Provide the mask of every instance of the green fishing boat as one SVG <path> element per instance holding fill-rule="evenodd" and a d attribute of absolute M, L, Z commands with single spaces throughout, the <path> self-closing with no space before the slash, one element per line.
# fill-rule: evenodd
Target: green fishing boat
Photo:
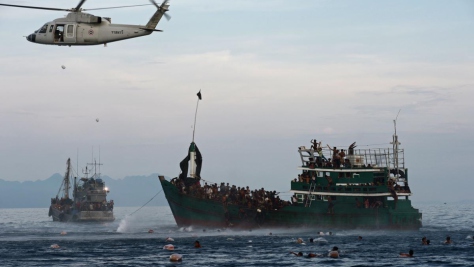
<path fill-rule="evenodd" d="M 301 160 L 298 178 L 281 177 L 290 181 L 292 196 L 290 201 L 280 199 L 276 191 L 251 190 L 247 187 L 241 188 L 222 183 L 220 185 L 208 183 L 200 177 L 202 162 L 202 156 L 196 144 L 192 142 L 187 156 L 180 164 L 182 172 L 179 176 L 169 181 L 160 175 L 160 181 L 176 222 L 181 227 L 193 226 L 210 227 L 233 227 L 238 228 L 307 227 L 321 229 L 335 228 L 346 229 L 360 228 L 371 229 L 420 229 L 422 214 L 413 207 L 409 198 L 412 194 L 408 181 L 408 170 L 405 165 L 404 150 L 399 148 L 398 138 L 395 131 L 391 147 L 387 148 L 358 149 L 355 142 L 350 145 L 347 150 L 321 146 L 321 142 L 311 141 L 311 147 L 300 146 L 297 151 Z M 188 166 L 190 171 L 188 176 Z"/>
<path fill-rule="evenodd" d="M 328 146 L 324 147 L 315 140 L 311 140 L 311 147 L 301 146 L 297 149 L 301 162 L 298 178 L 280 177 L 291 181 L 291 201 L 280 199 L 279 193 L 262 189 L 252 190 L 248 187 L 239 187 L 223 183 L 218 184 L 209 182 L 201 178 L 202 156 L 194 140 L 197 112 L 202 95 L 199 90 L 193 129 L 193 138 L 186 157 L 180 162 L 181 174 L 169 181 L 163 176 L 159 176 L 162 187 L 176 222 L 179 227 L 197 226 L 204 227 L 264 228 L 283 227 L 304 227 L 322 229 L 351 229 L 355 228 L 376 229 L 420 229 L 422 214 L 413 207 L 409 198 L 412 194 L 408 181 L 408 170 L 405 165 L 404 150 L 400 149 L 396 129 L 396 120 L 394 120 L 395 131 L 393 135 L 392 147 L 384 148 L 356 149 L 356 142 L 350 144 L 346 150 Z"/>

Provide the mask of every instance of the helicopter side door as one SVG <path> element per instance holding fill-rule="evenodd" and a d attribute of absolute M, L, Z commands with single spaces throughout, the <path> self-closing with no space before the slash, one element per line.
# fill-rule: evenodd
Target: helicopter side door
<path fill-rule="evenodd" d="M 65 27 L 64 39 L 64 43 L 76 43 L 76 24 L 66 24 Z"/>

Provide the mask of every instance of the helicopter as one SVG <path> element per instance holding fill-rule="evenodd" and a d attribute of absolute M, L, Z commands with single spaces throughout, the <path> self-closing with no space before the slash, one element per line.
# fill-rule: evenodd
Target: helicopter
<path fill-rule="evenodd" d="M 160 32 L 156 27 L 163 16 L 169 21 L 170 17 L 167 13 L 169 5 L 169 0 L 165 0 L 160 6 L 154 0 L 150 0 L 151 4 L 134 5 L 85 9 L 80 8 L 87 0 L 81 0 L 75 8 L 66 9 L 43 7 L 2 4 L 0 6 L 60 11 L 65 11 L 70 12 L 63 18 L 59 18 L 45 24 L 39 29 L 26 37 L 28 41 L 39 44 L 65 46 L 74 46 L 97 45 L 104 44 L 106 47 L 108 43 L 149 35 L 155 31 Z M 146 5 L 154 5 L 157 9 L 146 25 L 112 24 L 111 18 L 96 16 L 82 12 L 92 10 L 122 8 L 140 6 Z"/>

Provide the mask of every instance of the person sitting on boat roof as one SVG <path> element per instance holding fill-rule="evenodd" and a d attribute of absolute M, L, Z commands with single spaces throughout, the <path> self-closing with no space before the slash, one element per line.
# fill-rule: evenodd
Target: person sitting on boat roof
<path fill-rule="evenodd" d="M 349 146 L 348 150 L 348 154 L 350 155 L 354 155 L 354 148 L 357 147 L 356 142 L 354 142 Z"/>
<path fill-rule="evenodd" d="M 345 162 L 345 158 L 346 154 L 344 151 L 344 149 L 341 149 L 341 150 L 338 154 L 340 158 L 340 162 Z"/>
<path fill-rule="evenodd" d="M 339 154 L 339 150 L 335 147 L 331 148 L 327 143 L 327 147 L 331 150 L 332 150 L 332 155 L 333 167 L 336 168 L 340 168 L 341 163 L 341 159 Z"/>
<path fill-rule="evenodd" d="M 316 139 L 312 139 L 311 142 L 312 143 L 311 148 L 312 149 L 316 151 L 321 145 L 321 142 L 319 142 L 319 145 Z"/>
<path fill-rule="evenodd" d="M 344 161 L 344 167 L 347 168 L 352 168 L 352 166 L 350 160 L 346 158 Z"/>

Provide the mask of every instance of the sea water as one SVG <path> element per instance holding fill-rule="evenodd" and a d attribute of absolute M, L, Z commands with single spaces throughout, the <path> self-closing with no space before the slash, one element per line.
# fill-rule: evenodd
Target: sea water
<path fill-rule="evenodd" d="M 230 229 L 205 229 L 197 227 L 180 228 L 176 226 L 169 207 L 146 207 L 133 214 L 138 208 L 115 207 L 114 211 L 116 220 L 109 223 L 65 223 L 53 222 L 48 215 L 48 208 L 28 209 L 0 209 L 0 266 L 474 266 L 473 226 L 474 222 L 474 206 L 467 204 L 443 204 L 416 204 L 423 214 L 423 227 L 418 231 L 385 231 L 320 229 L 258 229 L 242 231 Z M 307 253 L 311 252 L 324 255 L 316 258 L 295 257 L 289 251 Z M 341 257 L 337 259 L 327 257 L 328 251 L 335 246 L 339 248 Z M 170 262 L 169 258 L 172 253 L 183 254 L 183 262 Z M 414 249 L 414 258 L 400 258 L 398 253 L 407 251 Z M 421 246 L 421 239 L 425 235 L 432 243 L 428 246 Z M 174 251 L 163 250 L 163 246 L 171 242 L 175 247 Z M 448 246 L 443 243 L 446 236 L 450 236 L 454 243 Z M 192 245 L 198 239 L 203 248 L 197 249 Z M 295 241 L 301 237 L 305 243 L 299 244 Z M 174 238 L 173 242 L 165 241 L 167 237 Z M 52 244 L 57 244 L 60 248 L 51 248 Z M 308 238 L 313 238 L 314 242 L 310 243 Z M 320 230 L 325 234 L 320 236 Z"/>

